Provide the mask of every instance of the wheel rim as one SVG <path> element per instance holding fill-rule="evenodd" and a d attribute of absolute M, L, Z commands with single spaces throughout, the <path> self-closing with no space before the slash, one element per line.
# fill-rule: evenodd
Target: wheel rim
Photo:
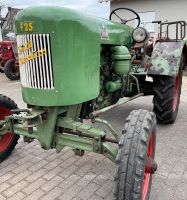
<path fill-rule="evenodd" d="M 0 138 L 0 153 L 2 152 L 8 147 L 12 140 L 14 136 L 14 134 L 10 132 L 8 132 Z M 0 107 L 0 120 L 4 120 L 5 116 L 7 116 L 11 114 L 11 111 L 7 108 L 3 107 Z"/>
<path fill-rule="evenodd" d="M 173 95 L 173 107 L 172 105 L 173 112 L 175 112 L 177 108 L 179 98 L 179 94 L 180 82 L 180 77 L 179 74 L 176 78 L 175 83 Z"/>
<path fill-rule="evenodd" d="M 146 200 L 147 194 L 149 189 L 149 185 L 151 176 L 151 173 L 144 172 L 144 177 L 142 191 L 142 200 Z M 148 148 L 147 153 L 147 157 L 153 159 L 154 155 L 154 137 L 152 132 L 150 139 Z"/>

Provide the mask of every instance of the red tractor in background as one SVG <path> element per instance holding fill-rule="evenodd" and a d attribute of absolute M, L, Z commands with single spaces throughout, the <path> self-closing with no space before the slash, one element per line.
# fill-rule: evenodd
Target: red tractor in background
<path fill-rule="evenodd" d="M 6 76 L 11 80 L 17 80 L 20 78 L 19 67 L 18 57 L 17 48 L 17 44 L 15 38 L 15 34 L 11 32 L 5 32 L 7 33 L 3 34 L 3 41 L 0 42 L 1 50 L 1 64 L 0 71 L 5 73 Z"/>

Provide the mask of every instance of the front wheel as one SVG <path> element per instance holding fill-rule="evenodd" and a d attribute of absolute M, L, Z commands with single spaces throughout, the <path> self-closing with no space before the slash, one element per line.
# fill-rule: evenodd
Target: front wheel
<path fill-rule="evenodd" d="M 154 113 L 143 110 L 139 110 L 135 111 L 132 111 L 126 121 L 119 144 L 119 148 L 118 153 L 116 160 L 117 164 L 114 179 L 114 200 L 148 200 L 151 188 L 152 180 L 152 175 L 156 170 L 156 164 L 154 160 L 155 156 L 156 134 L 156 121 Z"/>
<path fill-rule="evenodd" d="M 2 136 L 0 136 L 0 162 L 7 158 L 11 153 L 15 147 L 19 138 L 19 136 L 14 134 L 15 133 L 8 132 Z M 11 115 L 11 109 L 17 109 L 17 105 L 9 98 L 5 96 L 1 95 L 0 96 L 0 120 L 4 120 L 5 118 L 5 116 Z"/>

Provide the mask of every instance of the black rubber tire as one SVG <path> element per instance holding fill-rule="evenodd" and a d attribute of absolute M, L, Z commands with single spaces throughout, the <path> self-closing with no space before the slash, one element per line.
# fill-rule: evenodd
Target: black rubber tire
<path fill-rule="evenodd" d="M 154 113 L 144 110 L 136 110 L 132 111 L 126 121 L 119 144 L 119 148 L 118 153 L 116 159 L 117 164 L 114 177 L 114 189 L 113 200 L 142 200 L 142 190 L 144 178 L 144 173 L 146 164 L 147 156 L 147 152 L 150 139 L 153 133 L 154 142 L 153 159 L 155 155 L 156 135 L 156 118 Z M 148 190 L 146 198 L 148 200 L 151 188 L 152 182 L 152 174 L 150 178 Z"/>
<path fill-rule="evenodd" d="M 13 65 L 15 65 L 15 60 L 13 59 L 8 60 L 5 64 L 4 68 L 4 72 L 7 78 L 11 80 L 19 80 L 20 79 L 20 75 L 17 71 L 17 73 L 13 72 Z"/>
<path fill-rule="evenodd" d="M 173 110 L 173 106 L 174 94 L 175 85 L 176 77 L 166 76 L 157 76 L 153 77 L 154 83 L 153 89 L 154 89 L 153 105 L 154 105 L 153 111 L 156 115 L 158 123 L 163 124 L 170 124 L 175 122 L 177 117 L 179 105 L 180 103 L 181 88 L 182 86 L 182 69 L 179 74 L 180 80 L 178 91 L 178 98 L 176 108 L 177 109 Z"/>
<path fill-rule="evenodd" d="M 2 58 L 0 53 L 0 73 L 4 73 L 4 67 L 2 67 Z"/>
<path fill-rule="evenodd" d="M 1 152 L 0 153 L 0 162 L 1 162 L 9 156 L 14 149 L 18 141 L 19 137 L 19 135 L 14 134 L 12 139 L 11 140 L 11 141 L 7 147 Z M 18 108 L 16 103 L 14 101 L 7 97 L 3 95 L 0 95 L 0 107 L 8 108 L 9 110 L 13 109 L 17 109 Z M 1 112 L 0 114 L 1 116 Z"/>

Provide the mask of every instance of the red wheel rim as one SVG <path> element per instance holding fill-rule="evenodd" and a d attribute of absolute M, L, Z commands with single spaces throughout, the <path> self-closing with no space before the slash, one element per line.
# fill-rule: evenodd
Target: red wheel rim
<path fill-rule="evenodd" d="M 144 172 L 144 178 L 142 190 L 142 200 L 145 200 L 146 198 L 149 187 L 150 180 L 151 174 L 151 173 Z M 149 146 L 147 152 L 147 157 L 149 157 L 153 159 L 154 153 L 154 137 L 152 132 L 151 137 L 149 142 Z"/>
<path fill-rule="evenodd" d="M 0 138 L 0 153 L 2 152 L 8 147 L 12 140 L 14 136 L 15 135 L 9 132 L 8 132 Z M 10 110 L 9 109 L 4 107 L 0 107 L 0 120 L 4 120 L 5 116 L 7 116 L 11 114 Z"/>
<path fill-rule="evenodd" d="M 177 108 L 179 98 L 179 94 L 180 82 L 180 77 L 179 74 L 176 78 L 174 90 L 173 95 L 173 107 L 172 105 L 173 112 L 175 112 Z"/>

